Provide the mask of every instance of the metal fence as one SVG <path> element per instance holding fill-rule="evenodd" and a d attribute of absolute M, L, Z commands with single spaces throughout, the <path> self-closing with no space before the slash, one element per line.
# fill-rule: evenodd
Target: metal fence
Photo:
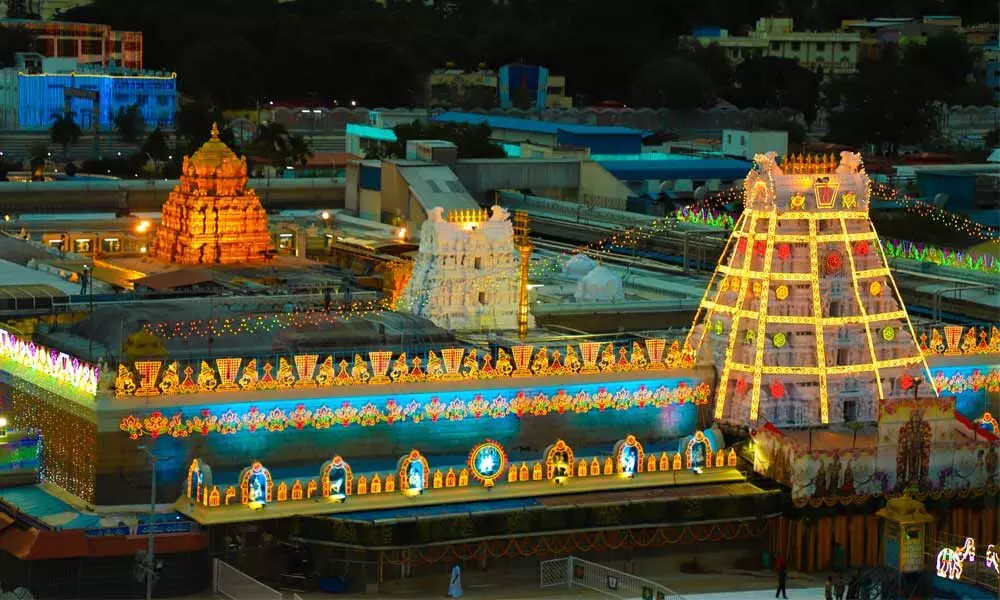
<path fill-rule="evenodd" d="M 213 569 L 213 592 L 231 600 L 282 600 L 282 593 L 262 583 L 225 562 L 214 558 Z"/>
<path fill-rule="evenodd" d="M 588 589 L 610 597 L 631 600 L 663 600 L 672 599 L 683 600 L 683 597 L 667 587 L 652 581 L 596 563 L 570 556 L 569 557 L 543 561 L 540 566 L 540 588 L 565 587 L 569 589 L 575 587 Z"/>

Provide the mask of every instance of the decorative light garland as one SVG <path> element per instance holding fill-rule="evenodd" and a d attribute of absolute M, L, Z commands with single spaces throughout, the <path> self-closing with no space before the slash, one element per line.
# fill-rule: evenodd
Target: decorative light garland
<path fill-rule="evenodd" d="M 160 411 L 154 411 L 143 417 L 130 414 L 121 419 L 119 427 L 133 439 L 148 436 L 155 438 L 166 435 L 176 438 L 208 434 L 232 435 L 242 431 L 253 433 L 280 432 L 288 429 L 303 430 L 307 428 L 322 430 L 336 426 L 345 427 L 355 426 L 372 427 L 383 423 L 457 421 L 468 419 L 545 416 L 551 414 L 584 414 L 594 411 L 626 411 L 636 408 L 658 408 L 687 403 L 702 405 L 708 402 L 710 386 L 703 382 L 692 385 L 682 382 L 674 388 L 661 386 L 654 391 L 640 385 L 635 391 L 622 388 L 613 393 L 602 387 L 594 394 L 581 390 L 572 395 L 562 390 L 551 396 L 541 392 L 531 397 L 523 391 L 508 397 L 501 394 L 489 400 L 478 394 L 468 401 L 458 398 L 446 402 L 436 397 L 427 402 L 388 400 L 382 408 L 370 402 L 358 407 L 347 401 L 333 409 L 324 404 L 312 411 L 300 402 L 288 411 L 279 404 L 270 409 L 251 406 L 242 414 L 230 409 L 218 414 L 205 408 L 196 414 L 179 411 L 169 416 Z"/>

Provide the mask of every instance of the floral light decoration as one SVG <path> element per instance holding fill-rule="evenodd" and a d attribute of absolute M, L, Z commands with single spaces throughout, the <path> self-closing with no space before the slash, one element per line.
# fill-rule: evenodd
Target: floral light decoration
<path fill-rule="evenodd" d="M 892 342 L 896 337 L 896 329 L 891 326 L 884 326 L 881 331 L 881 335 L 884 340 L 888 342 Z"/>
<path fill-rule="evenodd" d="M 787 285 L 780 285 L 775 288 L 775 296 L 777 300 L 781 301 L 785 301 L 789 296 L 789 289 Z"/>
<path fill-rule="evenodd" d="M 825 263 L 827 272 L 831 274 L 839 273 L 843 265 L 843 259 L 841 255 L 838 251 L 831 251 L 826 256 Z"/>
<path fill-rule="evenodd" d="M 782 243 L 777 245 L 777 254 L 778 258 L 782 260 L 786 260 L 790 258 L 792 253 L 790 245 L 786 243 Z"/>
<path fill-rule="evenodd" d="M 783 332 L 776 332 L 772 337 L 772 342 L 775 348 L 783 348 L 787 343 L 787 335 Z"/>
<path fill-rule="evenodd" d="M 542 392 L 531 397 L 520 391 L 512 397 L 498 395 L 489 400 L 477 394 L 469 399 L 456 398 L 447 402 L 435 396 L 426 402 L 388 400 L 382 408 L 369 402 L 357 407 L 346 401 L 334 410 L 324 404 L 312 411 L 300 403 L 288 412 L 276 406 L 267 410 L 253 405 L 241 414 L 229 409 L 217 416 L 206 408 L 192 414 L 179 411 L 168 418 L 160 411 L 153 411 L 145 420 L 130 414 L 121 419 L 119 428 L 131 438 L 168 436 L 183 437 L 190 435 L 232 435 L 241 431 L 257 434 L 287 430 L 327 429 L 334 425 L 370 427 L 382 424 L 448 420 L 520 418 L 570 413 L 580 414 L 608 410 L 625 411 L 634 408 L 661 408 L 675 404 L 693 403 L 700 405 L 707 403 L 710 387 L 705 381 L 692 386 L 682 382 L 675 388 L 660 387 L 652 391 L 641 385 L 632 391 L 622 387 L 613 394 L 603 386 L 593 393 L 582 390 L 572 395 L 561 389 L 551 397 Z"/>
<path fill-rule="evenodd" d="M 769 389 L 770 393 L 774 398 L 779 399 L 783 398 L 785 394 L 785 387 L 783 383 L 779 380 L 775 380 L 770 384 Z"/>
<path fill-rule="evenodd" d="M 879 281 L 872 281 L 869 285 L 869 294 L 874 297 L 879 297 L 882 293 L 884 288 L 883 284 Z"/>
<path fill-rule="evenodd" d="M 870 252 L 870 247 L 868 241 L 862 240 L 856 242 L 854 246 L 854 251 L 856 255 L 861 256 L 867 256 Z"/>

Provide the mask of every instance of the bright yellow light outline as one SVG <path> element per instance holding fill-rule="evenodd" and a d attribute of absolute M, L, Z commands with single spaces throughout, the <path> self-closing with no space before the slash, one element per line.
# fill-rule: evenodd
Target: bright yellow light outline
<path fill-rule="evenodd" d="M 757 323 L 756 353 L 755 360 L 755 370 L 753 374 L 753 383 L 750 412 L 750 422 L 756 422 L 758 418 L 760 398 L 760 391 L 764 353 L 764 346 L 766 334 L 766 323 L 768 302 L 770 294 L 762 294 L 759 301 Z M 770 289 L 770 276 L 773 256 L 774 243 L 773 239 L 778 221 L 776 211 L 772 211 L 769 215 L 764 262 L 765 276 L 762 281 L 762 288 Z"/>
<path fill-rule="evenodd" d="M 857 302 L 858 308 L 865 320 L 863 323 L 870 353 L 872 364 L 879 393 L 879 400 L 884 399 L 885 397 L 878 365 L 878 358 L 867 313 L 858 288 L 858 278 L 855 273 L 855 264 L 850 242 L 845 238 L 848 234 L 845 218 L 841 217 L 839 221 L 843 233 L 845 237 L 844 243 L 851 273 L 853 292 Z"/>
<path fill-rule="evenodd" d="M 811 289 L 811 300 L 815 338 L 816 355 L 819 380 L 820 417 L 822 424 L 829 423 L 828 383 L 826 373 L 824 319 L 820 294 L 819 263 L 818 259 L 817 221 L 809 221 L 809 251 L 811 272 L 816 275 L 810 285 Z"/>
<path fill-rule="evenodd" d="M 715 413 L 715 419 L 723 419 L 724 409 L 728 387 L 729 367 L 732 362 L 732 355 L 736 342 L 737 332 L 739 327 L 740 315 L 734 314 L 731 320 L 721 377 L 717 387 Z M 745 299 L 749 283 L 747 279 L 741 277 L 739 290 L 737 296 L 736 306 L 741 306 Z M 744 267 L 750 266 L 753 255 L 752 247 L 749 243 L 743 257 Z M 750 220 L 750 230 L 755 232 L 758 218 L 755 213 Z"/>

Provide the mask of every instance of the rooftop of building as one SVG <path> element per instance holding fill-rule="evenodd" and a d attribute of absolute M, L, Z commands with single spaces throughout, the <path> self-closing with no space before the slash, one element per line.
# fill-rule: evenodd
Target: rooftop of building
<path fill-rule="evenodd" d="M 485 124 L 495 129 L 520 131 L 553 135 L 561 131 L 579 135 L 638 135 L 646 137 L 652 132 L 626 127 L 563 123 L 511 117 L 450 111 L 437 115 L 431 119 L 437 122 L 475 125 Z"/>
<path fill-rule="evenodd" d="M 391 348 L 400 351 L 415 351 L 455 344 L 454 334 L 418 317 L 389 311 L 381 312 L 370 299 L 344 304 L 344 293 L 336 293 L 328 313 L 325 309 L 322 294 L 308 296 L 232 297 L 215 296 L 96 304 L 92 312 L 76 323 L 38 328 L 36 338 L 38 342 L 93 362 L 103 359 L 109 362 L 119 361 L 129 337 L 140 331 L 148 331 L 161 340 L 168 356 L 175 359 L 229 356 L 254 357 L 316 352 L 355 353 Z"/>

